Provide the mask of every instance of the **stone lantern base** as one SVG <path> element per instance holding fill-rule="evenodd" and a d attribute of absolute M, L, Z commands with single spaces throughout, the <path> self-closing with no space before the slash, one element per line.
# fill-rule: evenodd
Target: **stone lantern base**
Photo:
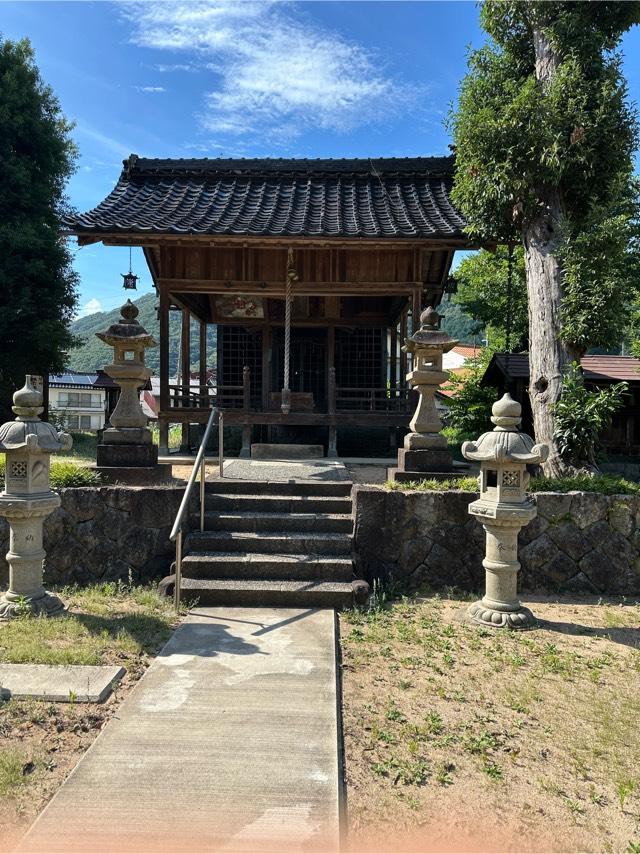
<path fill-rule="evenodd" d="M 512 610 L 508 610 L 494 602 L 489 601 L 485 597 L 469 606 L 464 615 L 464 621 L 490 628 L 507 628 L 513 630 L 521 630 L 534 628 L 538 623 L 531 610 L 521 605 Z"/>
<path fill-rule="evenodd" d="M 43 617 L 53 617 L 61 615 L 65 610 L 64 602 L 56 596 L 45 590 L 39 598 L 27 597 L 7 591 L 0 599 L 0 621 L 5 621 L 22 616 L 27 612 L 31 612 L 34 616 Z"/>

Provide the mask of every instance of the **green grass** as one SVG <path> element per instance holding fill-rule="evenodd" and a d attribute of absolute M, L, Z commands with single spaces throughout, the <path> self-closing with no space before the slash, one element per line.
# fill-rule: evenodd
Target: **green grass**
<path fill-rule="evenodd" d="M 85 465 L 79 464 L 71 460 L 57 460 L 54 456 L 51 462 L 50 478 L 51 486 L 55 488 L 90 486 L 100 485 L 101 481 L 99 473 L 89 468 Z M 0 458 L 0 479 L 4 479 L 5 473 L 5 458 L 3 454 Z"/>
<path fill-rule="evenodd" d="M 29 776 L 35 768 L 35 764 L 31 761 L 25 752 L 17 748 L 10 747 L 8 748 L 0 749 L 0 796 L 5 797 L 14 794 L 29 780 Z"/>
<path fill-rule="evenodd" d="M 145 656 L 154 654 L 168 640 L 176 617 L 170 600 L 159 596 L 152 587 L 131 587 L 110 583 L 83 588 L 64 588 L 57 591 L 69 609 L 69 613 L 57 619 L 48 619 L 25 616 L 5 624 L 0 629 L 0 661 L 10 663 L 71 664 L 92 665 L 110 663 L 124 663 L 129 669 L 139 667 Z"/>
<path fill-rule="evenodd" d="M 535 477 L 530 480 L 529 492 L 548 492 L 565 493 L 574 491 L 606 494 L 611 495 L 625 495 L 640 494 L 640 483 L 636 483 L 614 475 L 582 475 L 574 477 L 556 478 Z M 405 482 L 386 481 L 385 486 L 388 490 L 412 491 L 446 491 L 455 490 L 473 493 L 478 493 L 478 484 L 476 478 L 469 477 L 459 479 L 411 481 Z"/>

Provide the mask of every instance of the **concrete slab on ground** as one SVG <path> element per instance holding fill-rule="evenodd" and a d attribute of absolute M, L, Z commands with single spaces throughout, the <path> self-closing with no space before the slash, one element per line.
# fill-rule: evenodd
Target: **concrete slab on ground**
<path fill-rule="evenodd" d="M 56 794 L 22 842 L 20 852 L 168 852 L 338 850 L 342 778 L 339 758 L 335 614 L 327 610 L 231 608 L 200 608 L 192 611 Z"/>
<path fill-rule="evenodd" d="M 24 664 L 0 664 L 0 697 L 17 699 L 30 698 L 54 702 L 79 702 L 96 703 L 103 702 L 111 693 L 114 686 L 126 673 L 124 667 L 110 666 L 55 665 Z"/>
<path fill-rule="evenodd" d="M 279 481 L 304 480 L 329 481 L 346 481 L 351 480 L 349 474 L 343 463 L 337 460 L 319 459 L 297 460 L 278 460 L 232 459 L 224 464 L 224 479 Z"/>

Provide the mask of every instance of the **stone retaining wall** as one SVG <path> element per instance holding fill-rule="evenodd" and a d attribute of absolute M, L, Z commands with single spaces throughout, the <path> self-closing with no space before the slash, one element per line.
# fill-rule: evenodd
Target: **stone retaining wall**
<path fill-rule="evenodd" d="M 436 590 L 450 585 L 476 593 L 484 587 L 484 570 L 481 563 L 484 552 L 484 531 L 480 523 L 468 515 L 467 507 L 476 496 L 470 493 L 391 491 L 376 487 L 354 486 L 356 573 L 370 582 L 375 578 L 396 583 L 402 591 L 411 592 L 425 584 Z M 640 497 L 626 495 L 610 496 L 588 493 L 539 493 L 536 497 L 538 516 L 520 533 L 520 589 L 532 591 L 561 591 L 581 593 L 640 594 Z"/>
<path fill-rule="evenodd" d="M 169 541 L 169 535 L 184 492 L 184 487 L 165 486 L 143 487 L 100 486 L 59 489 L 62 504 L 44 523 L 44 547 L 46 551 L 45 584 L 83 584 L 98 581 L 126 580 L 130 577 L 139 583 L 167 575 L 175 554 L 175 544 Z M 0 584 L 7 585 L 8 569 L 5 556 L 8 549 L 8 525 L 5 519 L 0 519 Z"/>

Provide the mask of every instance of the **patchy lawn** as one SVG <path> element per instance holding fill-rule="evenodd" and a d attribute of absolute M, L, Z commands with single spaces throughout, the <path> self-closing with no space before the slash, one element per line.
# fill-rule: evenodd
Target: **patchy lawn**
<path fill-rule="evenodd" d="M 344 722 L 348 806 L 351 850 L 476 851 L 539 851 L 640 852 L 640 605 L 623 601 L 526 600 L 544 624 L 530 633 L 498 632 L 462 624 L 457 617 L 467 601 L 435 597 L 413 601 L 404 600 L 365 614 L 350 611 L 341 616 Z"/>
<path fill-rule="evenodd" d="M 151 657 L 165 644 L 178 620 L 170 600 L 160 598 L 152 587 L 131 587 L 111 583 L 80 589 L 63 588 L 56 591 L 68 606 L 69 614 L 56 619 L 23 618 L 0 625 L 0 661 L 18 663 L 71 664 L 115 664 L 125 666 L 127 674 L 111 697 L 102 704 L 56 703 L 28 700 L 11 700 L 0 703 L 0 851 L 10 850 L 58 788 L 150 663 Z"/>

